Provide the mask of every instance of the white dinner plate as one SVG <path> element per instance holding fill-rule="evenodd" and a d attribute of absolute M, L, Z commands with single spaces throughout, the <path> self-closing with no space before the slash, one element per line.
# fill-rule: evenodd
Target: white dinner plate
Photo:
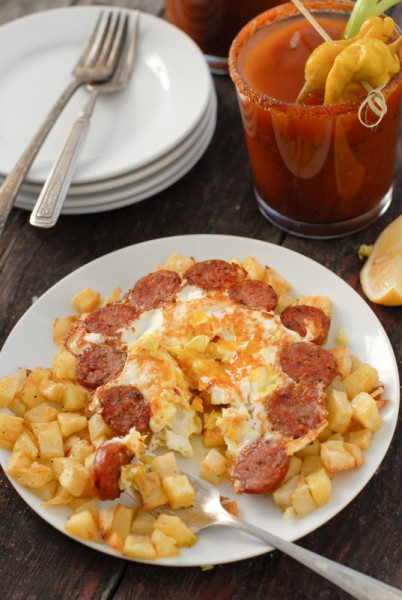
<path fill-rule="evenodd" d="M 75 178 L 76 183 L 90 182 L 115 176 L 141 167 L 163 155 L 183 140 L 195 126 L 205 111 L 210 95 L 210 73 L 200 49 L 185 33 L 162 19 L 143 12 L 141 18 L 138 51 L 134 72 L 127 89 L 119 93 L 100 96 L 95 109 L 90 129 Z M 51 107 L 71 78 L 71 72 L 101 9 L 94 6 L 79 6 L 44 11 L 18 19 L 0 27 L 0 173 L 7 174 L 11 169 Z M 80 88 L 63 112 L 40 152 L 29 174 L 29 181 L 43 182 L 73 122 L 89 94 Z"/>
<path fill-rule="evenodd" d="M 149 189 L 153 189 L 162 181 L 166 181 L 168 186 L 172 176 L 181 176 L 191 168 L 200 157 L 200 153 L 205 151 L 214 133 L 216 124 L 217 99 L 215 89 L 211 87 L 211 96 L 205 113 L 197 126 L 186 139 L 171 152 L 156 161 L 150 166 L 146 165 L 141 169 L 102 181 L 81 185 L 77 192 L 77 187 L 71 186 L 62 210 L 65 215 L 67 209 L 77 208 L 79 212 L 88 206 L 100 205 L 121 199 L 121 195 L 131 193 L 134 197 Z M 31 209 L 42 189 L 41 184 L 24 183 L 16 203 L 17 207 Z M 142 176 L 137 176 L 140 171 Z"/>
<path fill-rule="evenodd" d="M 52 327 L 54 317 L 71 314 L 70 297 L 88 285 L 105 296 L 119 285 L 126 292 L 138 278 L 164 264 L 171 252 L 178 252 L 199 260 L 217 258 L 229 260 L 235 256 L 241 260 L 251 256 L 275 269 L 292 283 L 295 294 L 329 295 L 333 303 L 333 316 L 328 346 L 334 345 L 336 334 L 341 326 L 348 339 L 350 352 L 376 367 L 385 388 L 385 397 L 390 400 L 382 410 L 383 424 L 375 434 L 372 444 L 364 454 L 365 461 L 361 468 L 336 474 L 333 479 L 333 492 L 329 503 L 301 519 L 285 520 L 271 498 L 245 495 L 236 496 L 227 484 L 222 486 L 222 494 L 238 500 L 241 517 L 287 540 L 296 540 L 322 525 L 344 508 L 366 485 L 380 464 L 390 444 L 397 420 L 399 403 L 399 384 L 396 360 L 389 340 L 380 322 L 364 300 L 346 283 L 330 271 L 308 258 L 285 248 L 260 241 L 245 238 L 216 235 L 191 235 L 160 239 L 134 245 L 106 255 L 80 268 L 61 280 L 36 301 L 20 320 L 7 339 L 0 357 L 0 376 L 10 374 L 20 366 L 30 367 L 50 365 L 56 349 L 52 341 Z M 176 566 L 188 566 L 220 564 L 257 556 L 271 550 L 261 542 L 233 529 L 213 528 L 201 532 L 198 543 L 191 548 L 183 549 L 178 557 L 154 560 L 152 564 Z M 12 484 L 27 504 L 45 520 L 67 536 L 64 526 L 68 512 L 61 507 L 44 509 L 36 497 L 11 479 Z M 107 546 L 79 541 L 93 548 L 110 555 L 118 555 Z M 195 462 L 183 460 L 187 470 L 196 475 L 197 469 Z M 0 461 L 4 469 L 7 461 L 8 452 L 1 450 Z"/>
<path fill-rule="evenodd" d="M 198 137 L 191 147 L 171 165 L 152 175 L 132 185 L 124 185 L 111 190 L 107 189 L 103 192 L 79 196 L 68 195 L 62 209 L 63 214 L 78 214 L 101 212 L 127 206 L 153 196 L 170 186 L 181 178 L 195 165 L 205 152 L 214 134 L 216 123 L 216 107 L 213 102 L 208 119 Z M 15 204 L 18 208 L 32 210 L 38 196 L 32 193 L 21 191 Z"/>

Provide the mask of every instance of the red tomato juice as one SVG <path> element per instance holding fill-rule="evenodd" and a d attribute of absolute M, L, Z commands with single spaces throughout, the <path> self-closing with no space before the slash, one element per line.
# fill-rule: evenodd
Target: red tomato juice
<path fill-rule="evenodd" d="M 261 15 L 244 28 L 232 46 L 229 62 L 231 75 L 237 89 L 257 198 L 262 212 L 269 218 L 277 214 L 296 223 L 327 224 L 340 223 L 358 219 L 355 225 L 369 224 L 359 220 L 362 215 L 370 215 L 374 218 L 384 210 L 384 197 L 390 197 L 399 127 L 399 115 L 402 93 L 402 74 L 397 75 L 383 91 L 389 112 L 375 128 L 367 128 L 359 121 L 357 112 L 364 96 L 357 102 L 326 106 L 320 104 L 296 105 L 295 101 L 304 83 L 304 66 L 312 50 L 323 41 L 304 17 L 298 14 L 284 20 L 274 20 L 288 10 L 286 5 L 267 12 L 269 19 Z M 347 16 L 326 11 L 318 20 L 333 39 L 341 38 Z M 340 234 L 350 232 L 350 226 L 340 227 L 334 229 Z M 318 237 L 326 237 L 326 227 L 317 227 Z M 328 226 L 327 231 L 329 238 L 332 230 Z M 312 102 L 322 102 L 319 97 Z"/>

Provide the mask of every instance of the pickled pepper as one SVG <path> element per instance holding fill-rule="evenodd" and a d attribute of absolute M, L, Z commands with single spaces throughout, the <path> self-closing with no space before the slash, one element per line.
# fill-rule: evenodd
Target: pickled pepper
<path fill-rule="evenodd" d="M 318 46 L 309 57 L 305 69 L 305 84 L 296 101 L 301 104 L 311 92 L 319 93 L 324 99 L 324 104 L 335 104 L 355 99 L 360 96 L 369 88 L 376 88 L 388 83 L 393 76 L 400 71 L 400 62 L 397 52 L 402 43 L 402 37 L 387 45 L 395 30 L 394 21 L 389 17 L 370 17 L 362 25 L 358 34 L 350 39 L 327 41 Z"/>

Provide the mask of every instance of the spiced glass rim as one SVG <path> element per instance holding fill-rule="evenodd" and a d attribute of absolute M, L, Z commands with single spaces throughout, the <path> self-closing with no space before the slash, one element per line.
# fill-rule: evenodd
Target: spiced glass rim
<path fill-rule="evenodd" d="M 296 111 L 299 116 L 305 116 L 312 115 L 316 118 L 330 115 L 353 114 L 357 112 L 364 98 L 342 103 L 329 105 L 318 105 L 297 104 L 276 99 L 262 92 L 246 81 L 237 67 L 239 56 L 246 40 L 251 37 L 262 28 L 272 23 L 282 21 L 290 17 L 303 16 L 292 1 L 272 8 L 258 15 L 246 24 L 239 32 L 230 47 L 228 62 L 229 72 L 238 92 L 245 96 L 255 104 L 265 110 L 275 109 L 280 112 Z M 302 4 L 314 14 L 349 14 L 355 4 L 346 0 L 331 0 L 324 2 L 320 0 L 306 0 Z M 385 101 L 402 83 L 402 68 L 382 90 Z M 402 36 L 400 28 L 395 24 L 396 31 Z M 398 53 L 402 63 L 402 47 Z"/>

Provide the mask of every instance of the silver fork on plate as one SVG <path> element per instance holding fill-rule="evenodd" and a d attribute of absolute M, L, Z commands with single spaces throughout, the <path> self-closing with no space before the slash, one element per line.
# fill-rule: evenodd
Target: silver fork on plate
<path fill-rule="evenodd" d="M 30 218 L 30 223 L 35 226 L 43 228 L 49 228 L 55 225 L 59 216 L 77 166 L 79 156 L 85 141 L 89 128 L 96 101 L 101 93 L 116 93 L 126 88 L 131 76 L 135 60 L 138 37 L 138 31 L 141 12 L 137 12 L 134 27 L 130 31 L 130 20 L 127 13 L 125 20 L 124 42 L 117 67 L 113 75 L 108 81 L 96 84 L 91 84 L 87 86 L 91 93 L 84 107 L 73 125 L 69 135 L 46 181 L 39 197 L 32 211 Z"/>
<path fill-rule="evenodd" d="M 116 66 L 121 46 L 122 19 L 121 12 L 109 11 L 100 13 L 94 28 L 87 41 L 80 57 L 72 73 L 73 79 L 63 92 L 17 162 L 0 187 L 0 237 L 1 237 L 9 214 L 24 180 L 47 136 L 69 100 L 78 88 L 87 83 L 104 81 L 111 77 Z"/>
<path fill-rule="evenodd" d="M 178 516 L 192 531 L 196 532 L 211 526 L 222 526 L 236 528 L 262 540 L 267 544 L 281 551 L 332 582 L 359 600 L 402 600 L 402 591 L 380 581 L 347 567 L 276 536 L 267 531 L 234 516 L 225 510 L 221 502 L 219 490 L 207 483 L 186 473 L 181 469 L 181 474 L 186 474 L 196 493 L 196 498 L 193 506 L 174 510 L 165 505 L 149 511 L 155 515 L 166 513 Z M 130 488 L 125 492 L 138 503 L 139 497 L 138 493 L 134 488 Z"/>

